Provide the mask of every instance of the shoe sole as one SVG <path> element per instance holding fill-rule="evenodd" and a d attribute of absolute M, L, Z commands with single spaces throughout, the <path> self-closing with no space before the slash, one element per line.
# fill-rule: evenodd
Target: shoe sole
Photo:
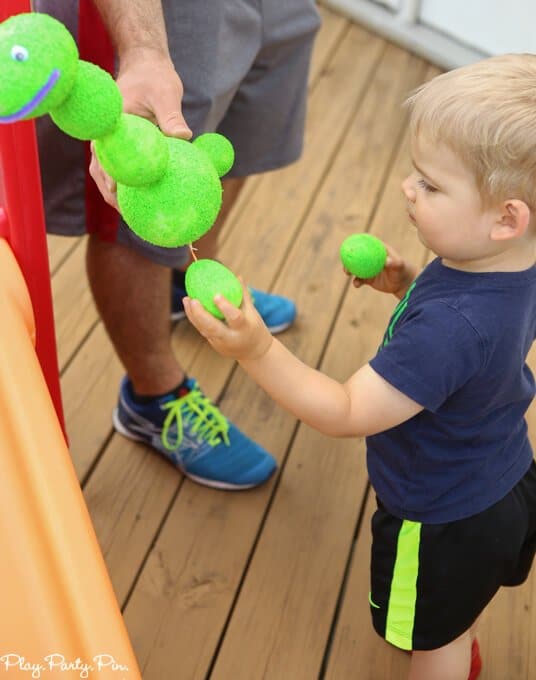
<path fill-rule="evenodd" d="M 279 325 L 268 327 L 268 331 L 269 330 L 271 334 L 275 335 L 282 332 L 286 330 L 293 324 L 294 320 L 293 321 L 287 322 L 284 323 Z"/>
<path fill-rule="evenodd" d="M 174 322 L 182 320 L 186 318 L 186 315 L 184 311 L 179 311 L 181 312 L 171 312 L 170 319 Z"/>
<path fill-rule="evenodd" d="M 114 429 L 123 436 L 131 440 L 143 443 L 157 453 L 175 469 L 179 469 L 182 474 L 193 481 L 201 485 L 222 490 L 232 490 L 237 491 L 242 490 L 246 490 L 260 486 L 266 482 L 273 474 L 276 468 L 266 480 L 257 484 L 239 485 L 207 479 L 192 474 L 187 471 L 180 465 L 175 464 L 168 456 L 148 444 L 143 438 L 136 435 L 131 432 L 123 426 L 119 419 L 117 407 L 115 408 L 112 415 L 112 421 Z"/>

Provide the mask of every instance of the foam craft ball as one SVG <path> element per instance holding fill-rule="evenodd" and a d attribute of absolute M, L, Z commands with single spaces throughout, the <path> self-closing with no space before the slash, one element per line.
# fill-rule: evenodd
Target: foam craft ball
<path fill-rule="evenodd" d="M 158 245 L 170 247 L 183 246 L 189 244 L 203 236 L 212 226 L 220 210 L 222 199 L 222 186 L 216 170 L 207 155 L 188 141 L 172 138 L 166 138 L 169 155 L 167 170 L 159 180 L 153 183 L 135 187 L 117 183 L 117 197 L 121 212 L 127 224 L 140 238 Z"/>
<path fill-rule="evenodd" d="M 87 62 L 79 61 L 77 76 L 67 98 L 58 106 L 50 110 L 50 115 L 55 124 L 67 134 L 75 138 L 82 140 L 96 139 L 115 130 L 122 116 L 122 97 L 112 77 L 105 71 Z"/>
<path fill-rule="evenodd" d="M 161 247 L 173 248 L 190 244 L 210 230 L 221 208 L 222 196 L 221 176 L 229 171 L 234 161 L 234 152 L 229 140 L 216 133 L 203 134 L 192 143 L 166 136 L 149 121 L 122 112 L 122 97 L 116 84 L 109 74 L 93 64 L 80 60 L 74 39 L 63 24 L 45 13 L 29 13 L 12 16 L 0 25 L 0 124 L 33 118 L 49 113 L 56 125 L 69 135 L 82 140 L 94 140 L 97 157 L 107 172 L 117 183 L 118 205 L 128 226 L 142 239 Z"/>
<path fill-rule="evenodd" d="M 41 116 L 61 104 L 73 87 L 77 74 L 79 61 L 76 43 L 65 27 L 59 22 L 46 15 L 41 15 L 37 20 L 33 14 L 21 14 L 8 19 L 0 25 L 0 71 L 2 75 L 0 87 L 0 121 L 5 122 L 14 122 L 24 118 Z"/>
<path fill-rule="evenodd" d="M 365 279 L 373 278 L 381 272 L 385 265 L 387 257 L 387 251 L 382 241 L 371 235 L 366 233 L 354 234 L 345 239 L 340 248 L 340 254 L 341 260 L 345 269 L 358 278 Z"/>
<path fill-rule="evenodd" d="M 202 149 L 208 156 L 215 167 L 220 177 L 226 174 L 231 168 L 234 163 L 234 149 L 230 141 L 222 135 L 215 133 L 205 133 L 197 138 L 192 142 L 197 149 Z"/>
<path fill-rule="evenodd" d="M 120 183 L 135 186 L 156 182 L 164 173 L 169 161 L 169 148 L 165 138 L 151 122 L 141 117 L 129 114 L 125 114 L 120 120 L 114 131 L 95 140 L 95 149 L 101 165 L 108 174 L 114 173 L 116 181 Z M 133 150 L 133 154 L 121 155 L 121 149 L 125 147 L 129 147 Z"/>
<path fill-rule="evenodd" d="M 194 262 L 186 269 L 185 285 L 188 296 L 199 301 L 205 309 L 219 319 L 224 319 L 223 315 L 214 303 L 214 296 L 219 293 L 235 306 L 240 307 L 243 295 L 241 283 L 231 271 L 219 262 L 212 260 L 202 259 Z"/>

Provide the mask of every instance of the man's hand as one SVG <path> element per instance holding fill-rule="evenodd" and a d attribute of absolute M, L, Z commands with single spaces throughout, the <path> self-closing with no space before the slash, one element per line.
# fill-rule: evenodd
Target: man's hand
<path fill-rule="evenodd" d="M 187 297 L 183 298 L 184 309 L 189 320 L 214 348 L 221 355 L 239 360 L 257 360 L 262 358 L 269 350 L 273 342 L 273 338 L 254 306 L 247 288 L 243 285 L 243 301 L 241 309 L 237 308 L 219 294 L 213 300 L 224 316 L 226 324 L 217 319 L 204 309 L 199 301 Z"/>
<path fill-rule="evenodd" d="M 190 140 L 192 133 L 183 116 L 181 106 L 183 94 L 183 84 L 169 56 L 162 51 L 149 48 L 132 48 L 121 56 L 117 82 L 123 98 L 125 112 L 137 115 L 148 119 L 159 127 L 165 135 Z"/>
<path fill-rule="evenodd" d="M 121 56 L 119 73 L 117 83 L 123 97 L 123 107 L 125 112 L 141 116 L 158 125 L 164 134 L 184 139 L 190 139 L 192 134 L 182 114 L 181 104 L 183 93 L 183 85 L 169 57 L 163 51 L 145 47 L 131 49 Z M 116 183 L 101 167 L 91 145 L 92 155 L 89 170 L 106 202 L 118 209 L 116 193 Z"/>
<path fill-rule="evenodd" d="M 381 272 L 375 277 L 368 279 L 361 279 L 355 276 L 352 282 L 354 287 L 358 288 L 364 285 L 368 285 L 381 292 L 389 293 L 393 294 L 399 298 L 402 298 L 410 285 L 417 276 L 417 271 L 415 267 L 407 262 L 392 248 L 388 245 L 384 243 L 388 254 L 385 266 Z M 352 275 L 346 270 L 344 270 L 347 275 Z"/>

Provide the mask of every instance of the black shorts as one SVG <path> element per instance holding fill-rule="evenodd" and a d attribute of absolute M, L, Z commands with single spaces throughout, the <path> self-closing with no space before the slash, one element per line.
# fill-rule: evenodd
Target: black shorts
<path fill-rule="evenodd" d="M 503 499 L 481 513 L 462 520 L 443 524 L 426 524 L 397 518 L 389 514 L 378 499 L 378 508 L 372 518 L 371 591 L 369 598 L 374 629 L 390 643 L 405 650 L 430 650 L 444 646 L 468 630 L 501 586 L 517 586 L 527 579 L 536 549 L 536 464 L 534 460 L 527 473 Z"/>

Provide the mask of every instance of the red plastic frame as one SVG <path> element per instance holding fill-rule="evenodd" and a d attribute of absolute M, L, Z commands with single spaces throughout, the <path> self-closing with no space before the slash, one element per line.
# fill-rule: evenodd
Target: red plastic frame
<path fill-rule="evenodd" d="M 9 243 L 25 279 L 32 303 L 36 327 L 36 351 L 60 423 L 65 435 L 65 429 L 61 397 L 54 325 L 51 289 L 39 165 L 34 121 L 24 121 L 18 123 L 0 126 L 0 236 Z M 31 11 L 29 0 L 1 0 L 0 5 L 0 22 L 12 15 Z"/>

